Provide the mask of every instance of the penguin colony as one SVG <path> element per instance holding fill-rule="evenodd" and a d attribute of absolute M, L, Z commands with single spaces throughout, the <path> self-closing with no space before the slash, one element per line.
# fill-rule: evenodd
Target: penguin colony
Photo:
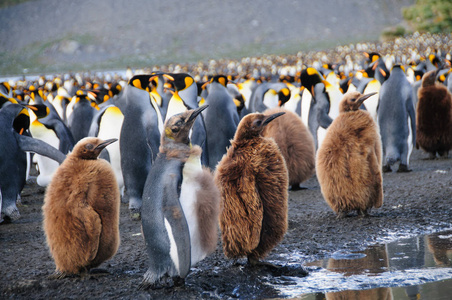
<path fill-rule="evenodd" d="M 125 76 L 106 74 L 102 76 L 79 73 L 4 82 L 0 83 L 0 157 L 1 222 L 12 222 L 21 216 L 15 204 L 26 181 L 31 158 L 25 152 L 35 152 L 51 158 L 46 160 L 36 155 L 35 162 L 40 173 L 38 183 L 47 187 L 44 208 L 44 228 L 49 248 L 56 265 L 56 277 L 84 273 L 115 255 L 119 245 L 118 220 L 120 198 L 128 203 L 132 219 L 140 220 L 150 262 L 142 286 L 154 288 L 180 284 L 194 265 L 216 249 L 219 225 L 225 257 L 233 258 L 246 257 L 251 264 L 257 264 L 282 240 L 287 229 L 288 189 L 297 190 L 303 182 L 317 174 L 323 196 L 334 212 L 341 218 L 353 210 L 365 216 L 370 209 L 383 205 L 382 172 L 390 172 L 397 162 L 399 172 L 410 172 L 409 159 L 413 145 L 422 148 L 429 156 L 447 158 L 452 144 L 451 94 L 446 85 L 452 86 L 451 55 L 452 41 L 446 36 L 417 33 L 409 37 L 379 44 L 364 43 L 338 47 L 332 51 L 300 53 L 293 55 L 244 58 L 240 61 L 226 60 L 164 66 L 132 72 L 130 68 Z M 88 178 L 94 194 L 81 192 L 78 198 L 71 194 L 86 188 Z M 90 175 L 75 179 L 75 168 Z M 111 139 L 120 140 L 110 145 L 101 141 Z M 355 194 L 346 193 L 352 185 Z M 76 227 L 81 221 L 86 228 Z"/>

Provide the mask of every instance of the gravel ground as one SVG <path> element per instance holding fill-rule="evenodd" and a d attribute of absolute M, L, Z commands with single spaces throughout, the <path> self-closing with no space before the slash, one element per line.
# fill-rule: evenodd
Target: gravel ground
<path fill-rule="evenodd" d="M 46 247 L 42 224 L 41 207 L 43 203 L 44 189 L 31 182 L 22 192 L 21 219 L 14 223 L 0 226 L 0 257 L 2 273 L 0 277 L 0 299 L 47 299 L 51 298 L 70 299 L 92 298 L 145 299 L 230 298 L 271 298 L 281 296 L 268 283 L 281 281 L 278 274 L 268 274 L 265 270 L 253 269 L 245 266 L 245 260 L 231 261 L 223 255 L 220 242 L 215 253 L 208 257 L 193 268 L 183 287 L 142 292 L 138 287 L 147 268 L 147 256 L 143 239 L 140 235 L 140 223 L 129 218 L 127 206 L 122 204 L 120 221 L 121 243 L 117 256 L 102 265 L 110 274 L 98 277 L 68 278 L 61 280 L 51 280 L 47 278 L 54 270 L 54 264 Z M 372 212 L 370 217 L 364 218 L 353 216 L 343 219 L 338 219 L 322 198 L 317 180 L 314 176 L 304 184 L 308 189 L 290 192 L 289 209 L 289 229 L 283 241 L 270 254 L 267 259 L 274 263 L 295 265 L 293 272 L 303 271 L 303 265 L 341 250 L 354 249 L 399 238 L 440 231 L 452 227 L 452 159 L 427 160 L 428 155 L 416 149 L 411 158 L 412 173 L 384 173 L 384 203 L 382 207 Z"/>

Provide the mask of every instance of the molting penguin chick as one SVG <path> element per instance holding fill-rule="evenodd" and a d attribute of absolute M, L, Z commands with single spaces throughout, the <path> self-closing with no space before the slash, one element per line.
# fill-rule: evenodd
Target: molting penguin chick
<path fill-rule="evenodd" d="M 423 76 L 422 81 L 422 85 L 418 91 L 418 102 L 416 110 L 416 124 L 417 126 L 416 147 L 421 148 L 430 154 L 430 158 L 435 158 L 437 153 L 442 157 L 447 157 L 449 152 L 452 148 L 452 97 L 446 86 L 436 82 L 436 78 L 438 71 L 430 71 Z"/>
<path fill-rule="evenodd" d="M 117 139 L 113 139 L 104 141 L 97 138 L 89 137 L 80 140 L 58 169 L 47 188 L 43 206 L 44 228 L 49 248 L 56 265 L 55 278 L 61 278 L 69 274 L 79 274 L 99 265 L 113 256 L 119 247 L 119 220 L 120 194 L 114 173 L 109 163 L 102 159 L 96 159 L 102 150 Z"/>
<path fill-rule="evenodd" d="M 179 284 L 182 278 L 186 276 L 192 266 L 215 250 L 218 239 L 218 220 L 220 196 L 212 175 L 208 169 L 201 166 L 201 147 L 196 145 L 192 146 L 188 136 L 197 116 L 208 106 L 204 106 L 175 115 L 167 119 L 161 140 L 160 151 L 148 174 L 143 193 L 142 220 L 142 228 L 149 258 L 149 267 L 143 278 L 142 288 L 157 288 Z"/>
<path fill-rule="evenodd" d="M 217 166 L 215 174 L 215 180 L 220 190 L 222 200 L 220 214 L 220 225 L 224 254 L 229 258 L 238 258 L 246 256 L 250 264 L 257 264 L 258 260 L 266 256 L 282 239 L 287 229 L 288 205 L 288 171 L 283 157 L 275 141 L 271 138 L 262 137 L 262 131 L 271 121 L 285 113 L 280 112 L 269 116 L 257 113 L 253 113 L 244 117 L 239 124 L 235 135 L 227 152 Z"/>
<path fill-rule="evenodd" d="M 381 172 L 382 154 L 380 137 L 376 123 L 368 112 L 359 109 L 364 100 L 369 98 L 374 93 L 362 95 L 358 92 L 350 92 L 345 95 L 340 104 L 340 113 L 327 130 L 326 136 L 317 153 L 316 170 L 322 193 L 326 201 L 339 217 L 343 217 L 352 210 L 357 210 L 359 214 L 367 215 L 369 209 L 373 207 L 379 208 L 383 202 L 382 176 Z"/>
<path fill-rule="evenodd" d="M 292 190 L 296 190 L 300 189 L 299 184 L 307 180 L 313 175 L 315 166 L 315 150 L 314 141 L 312 135 L 304 124 L 299 116 L 292 112 L 282 108 L 275 108 L 264 111 L 264 114 L 268 116 L 277 113 L 284 112 L 285 114 L 268 124 L 264 129 L 262 135 L 265 137 L 272 137 L 277 144 L 285 160 L 289 175 L 289 184 L 292 188 Z"/>

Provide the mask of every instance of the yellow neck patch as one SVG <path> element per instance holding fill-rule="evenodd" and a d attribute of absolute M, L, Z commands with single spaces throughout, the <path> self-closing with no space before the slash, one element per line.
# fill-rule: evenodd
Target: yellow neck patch
<path fill-rule="evenodd" d="M 308 69 L 307 67 L 307 71 L 308 75 L 312 75 L 311 76 L 318 73 L 316 69 L 311 67 L 309 67 Z"/>
<path fill-rule="evenodd" d="M 143 89 L 141 83 L 142 82 L 138 79 L 134 79 L 132 83 L 133 86 L 139 88 L 139 89 Z"/>

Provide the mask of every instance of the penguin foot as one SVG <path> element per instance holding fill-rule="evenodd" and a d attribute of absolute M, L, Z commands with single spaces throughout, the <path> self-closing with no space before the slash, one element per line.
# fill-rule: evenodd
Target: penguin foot
<path fill-rule="evenodd" d="M 337 214 L 336 219 L 343 219 L 347 216 L 347 212 L 341 211 L 340 210 Z"/>
<path fill-rule="evenodd" d="M 389 172 L 392 172 L 392 170 L 390 166 L 388 165 L 384 165 L 382 169 L 383 172 L 385 173 Z"/>
<path fill-rule="evenodd" d="M 139 287 L 140 290 L 156 289 L 169 288 L 183 286 L 185 283 L 185 279 L 178 276 L 172 277 L 167 274 L 165 274 L 160 278 L 153 282 L 149 281 L 145 278 L 143 280 Z"/>
<path fill-rule="evenodd" d="M 262 267 L 273 273 L 274 272 L 275 272 L 282 267 L 268 262 L 263 261 L 259 261 L 257 258 L 253 257 L 248 257 L 248 265 L 252 267 L 257 267 L 262 268 Z"/>
<path fill-rule="evenodd" d="M 129 210 L 131 219 L 135 221 L 140 221 L 141 219 L 141 213 L 140 209 L 136 209 L 130 208 Z"/>
<path fill-rule="evenodd" d="M 398 169 L 397 172 L 400 173 L 404 173 L 411 172 L 412 170 L 408 168 L 408 166 L 404 164 L 400 164 Z"/>
<path fill-rule="evenodd" d="M 298 184 L 294 184 L 292 185 L 291 185 L 289 190 L 294 191 L 302 190 L 307 189 L 307 187 L 303 187 Z"/>
<path fill-rule="evenodd" d="M 434 153 L 430 152 L 429 155 L 429 159 L 432 160 L 436 159 L 436 153 Z"/>
<path fill-rule="evenodd" d="M 363 210 L 359 209 L 358 211 L 357 209 L 358 216 L 363 217 L 368 217 L 369 215 L 369 209 L 365 209 Z"/>
<path fill-rule="evenodd" d="M 48 276 L 48 279 L 53 280 L 58 279 L 56 280 L 67 278 L 72 278 L 77 276 L 77 275 L 70 273 L 59 271 L 55 271 L 54 273 Z"/>
<path fill-rule="evenodd" d="M 441 159 L 447 159 L 449 155 L 449 151 L 438 151 L 438 154 Z"/>

